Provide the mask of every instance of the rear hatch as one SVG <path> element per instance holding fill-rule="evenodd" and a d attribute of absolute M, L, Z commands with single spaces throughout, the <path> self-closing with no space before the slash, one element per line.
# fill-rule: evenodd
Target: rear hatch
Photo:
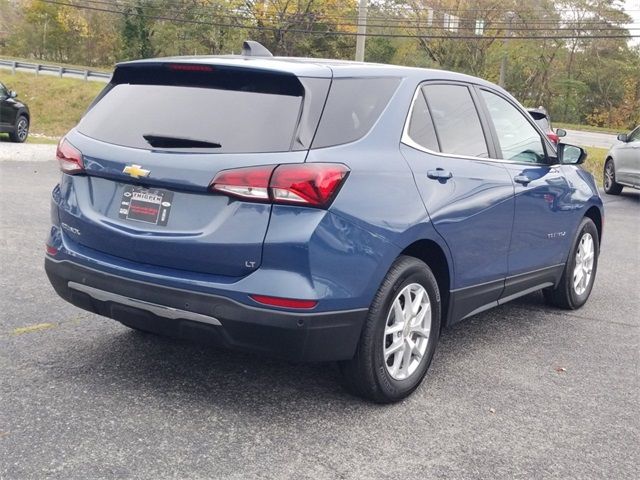
<path fill-rule="evenodd" d="M 268 203 L 250 203 L 211 192 L 209 185 L 219 171 L 251 166 L 304 162 L 329 88 L 330 69 L 317 66 L 316 78 L 298 77 L 294 73 L 233 65 L 168 62 L 123 64 L 116 69 L 112 80 L 75 129 L 67 135 L 67 142 L 81 152 L 85 171 L 78 175 L 64 176 L 61 186 L 63 202 L 59 217 L 65 234 L 78 244 L 115 256 L 145 264 L 227 276 L 243 276 L 260 266 L 263 242 L 269 222 L 271 207 Z"/>

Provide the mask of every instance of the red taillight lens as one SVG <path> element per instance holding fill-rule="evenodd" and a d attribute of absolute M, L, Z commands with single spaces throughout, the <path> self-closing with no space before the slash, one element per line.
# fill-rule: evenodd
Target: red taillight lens
<path fill-rule="evenodd" d="M 551 133 L 547 133 L 548 138 L 556 145 L 558 144 L 559 140 L 560 137 L 555 133 L 549 132 Z"/>
<path fill-rule="evenodd" d="M 287 164 L 278 166 L 275 170 L 270 183 L 270 187 L 274 202 L 292 204 L 303 204 L 321 207 L 328 205 L 337 193 L 348 172 L 347 166 L 339 164 L 306 163 L 308 164 Z"/>
<path fill-rule="evenodd" d="M 269 201 L 269 180 L 273 171 L 274 165 L 266 166 L 242 168 L 232 170 L 228 170 L 218 173 L 212 181 L 210 187 L 213 190 L 233 196 L 254 201 Z"/>
<path fill-rule="evenodd" d="M 57 148 L 56 155 L 60 168 L 64 173 L 73 174 L 84 172 L 83 160 L 81 152 L 69 143 L 66 138 L 62 138 L 59 143 Z"/>
<path fill-rule="evenodd" d="M 45 246 L 46 250 L 46 253 L 49 255 L 54 256 L 58 253 L 58 249 L 52 246 L 48 245 Z"/>
<path fill-rule="evenodd" d="M 325 207 L 329 205 L 337 193 L 349 171 L 347 167 L 341 164 L 317 163 L 307 163 L 303 164 L 288 164 L 234 169 L 220 172 L 212 181 L 210 188 L 215 191 L 248 200 L 259 201 L 269 201 L 280 204 L 291 204 L 320 207 Z"/>
<path fill-rule="evenodd" d="M 273 306 L 296 309 L 311 309 L 315 307 L 318 302 L 314 300 L 307 300 L 291 299 L 259 295 L 250 295 L 250 298 L 259 303 L 266 305 Z"/>

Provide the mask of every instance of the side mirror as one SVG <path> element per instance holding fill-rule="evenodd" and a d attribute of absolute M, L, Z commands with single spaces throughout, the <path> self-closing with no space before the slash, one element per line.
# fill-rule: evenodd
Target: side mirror
<path fill-rule="evenodd" d="M 566 130 L 559 128 L 557 129 L 556 130 L 556 135 L 559 137 L 565 137 L 567 134 Z"/>
<path fill-rule="evenodd" d="M 9 93 L 9 97 L 12 98 L 16 98 L 18 96 L 17 92 L 16 92 L 12 90 L 10 90 Z"/>
<path fill-rule="evenodd" d="M 560 143 L 558 146 L 557 152 L 558 158 L 559 163 L 564 164 L 571 164 L 576 165 L 584 163 L 587 157 L 586 151 L 582 148 L 577 146 L 565 144 Z"/>
<path fill-rule="evenodd" d="M 617 140 L 618 140 L 625 143 L 628 141 L 628 137 L 627 134 L 623 133 L 617 135 Z"/>

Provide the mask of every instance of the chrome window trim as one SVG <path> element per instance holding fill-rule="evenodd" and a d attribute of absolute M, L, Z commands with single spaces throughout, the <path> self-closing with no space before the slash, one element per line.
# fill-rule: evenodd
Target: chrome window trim
<path fill-rule="evenodd" d="M 436 152 L 425 147 L 413 140 L 409 134 L 409 125 L 417 98 L 421 91 L 422 87 L 431 83 L 438 84 L 457 85 L 464 86 L 468 88 L 476 85 L 471 83 L 447 82 L 434 80 L 430 81 L 429 80 L 419 83 L 412 97 L 410 108 L 405 119 L 401 141 L 402 144 L 426 153 L 440 157 L 461 159 L 479 161 L 487 161 L 507 164 L 520 165 L 530 165 L 541 166 L 558 167 L 562 164 L 556 163 L 554 164 L 542 163 L 522 162 L 503 159 L 499 159 L 491 157 L 478 157 L 463 155 L 457 155 L 441 152 Z M 477 86 L 480 88 L 484 88 L 493 93 L 499 94 L 484 86 Z M 482 120 L 478 114 L 479 120 L 483 128 Z M 542 136 L 540 140 L 544 141 Z"/>

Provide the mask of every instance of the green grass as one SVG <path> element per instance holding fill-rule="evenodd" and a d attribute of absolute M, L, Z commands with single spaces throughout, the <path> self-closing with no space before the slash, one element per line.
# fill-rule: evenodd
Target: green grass
<path fill-rule="evenodd" d="M 601 186 L 603 181 L 603 172 L 606 155 L 608 151 L 607 149 L 594 147 L 584 147 L 587 152 L 587 160 L 585 161 L 584 168 L 594 175 L 596 179 L 598 185 Z"/>
<path fill-rule="evenodd" d="M 587 125 L 564 123 L 558 122 L 554 122 L 553 125 L 554 128 L 560 128 L 570 130 L 587 131 L 601 133 L 617 134 L 626 132 L 625 128 L 616 129 Z"/>
<path fill-rule="evenodd" d="M 0 70 L 0 80 L 9 88 L 19 93 L 18 99 L 29 105 L 31 117 L 31 132 L 55 138 L 63 135 L 77 123 L 91 102 L 104 87 L 105 83 L 65 78 L 52 77 L 44 75 L 37 76 L 33 74 L 19 72 L 12 74 L 7 70 Z M 35 137 L 31 140 L 35 143 L 49 143 L 55 140 Z"/>
<path fill-rule="evenodd" d="M 59 137 L 49 137 L 31 136 L 31 135 L 27 138 L 26 143 L 31 144 L 57 144 L 59 140 Z M 10 141 L 8 134 L 0 133 L 0 143 L 6 142 L 9 143 Z"/>

